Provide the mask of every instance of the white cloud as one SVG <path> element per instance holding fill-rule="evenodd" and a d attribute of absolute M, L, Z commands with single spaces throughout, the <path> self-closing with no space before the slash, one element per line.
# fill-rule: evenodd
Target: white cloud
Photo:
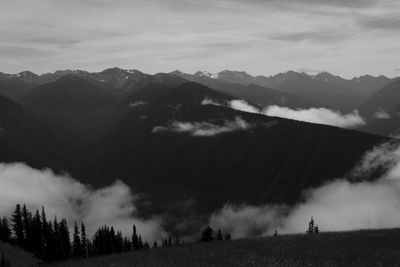
<path fill-rule="evenodd" d="M 229 102 L 230 107 L 233 109 L 234 109 L 246 112 L 253 113 L 260 113 L 260 110 L 257 108 L 248 104 L 246 101 L 242 100 L 233 100 Z"/>
<path fill-rule="evenodd" d="M 378 119 L 389 119 L 391 117 L 389 113 L 385 112 L 384 110 L 380 110 L 380 111 L 375 112 L 373 116 L 373 118 Z"/>
<path fill-rule="evenodd" d="M 258 207 L 252 206 L 240 206 L 226 205 L 210 217 L 210 223 L 213 227 L 225 229 L 232 232 L 235 238 L 255 235 L 265 235 L 270 234 L 276 229 L 282 233 L 301 233 L 306 231 L 309 218 L 313 216 L 322 231 L 335 231 L 380 228 L 391 228 L 400 226 L 400 148 L 399 144 L 389 143 L 377 147 L 367 153 L 353 171 L 352 176 L 365 179 L 356 183 L 341 179 L 333 181 L 317 189 L 311 189 L 306 192 L 306 200 L 291 207 L 280 205 L 267 205 Z M 380 179 L 373 181 L 366 181 L 365 178 L 380 168 L 387 170 Z"/>
<path fill-rule="evenodd" d="M 135 102 L 130 103 L 127 105 L 131 108 L 134 108 L 140 106 L 146 105 L 147 103 L 143 101 L 137 101 Z"/>
<path fill-rule="evenodd" d="M 226 121 L 221 125 L 216 124 L 208 122 L 183 122 L 175 121 L 171 123 L 167 126 L 157 126 L 153 128 L 152 132 L 157 133 L 167 131 L 179 133 L 189 133 L 193 136 L 209 137 L 229 132 L 251 129 L 253 126 L 241 118 L 237 116 L 234 121 Z"/>
<path fill-rule="evenodd" d="M 290 119 L 307 122 L 335 126 L 345 128 L 354 128 L 365 124 L 365 122 L 356 109 L 353 113 L 343 114 L 339 111 L 334 111 L 329 109 L 323 108 L 297 109 L 296 110 L 285 107 L 281 107 L 276 105 L 268 106 L 261 110 L 251 105 L 247 102 L 243 100 L 233 100 L 220 104 L 211 99 L 205 98 L 202 102 L 203 105 L 221 105 L 229 107 L 233 109 L 251 113 L 264 114 L 264 115 L 278 117 Z"/>
<path fill-rule="evenodd" d="M 66 218 L 71 225 L 74 221 L 86 223 L 89 233 L 93 234 L 97 228 L 106 224 L 111 225 L 120 230 L 127 236 L 131 235 L 132 224 L 135 224 L 142 235 L 145 239 L 150 240 L 159 239 L 164 230 L 161 228 L 162 220 L 156 217 L 148 219 L 143 219 L 139 218 L 135 215 L 137 211 L 135 204 L 137 198 L 123 182 L 117 181 L 110 186 L 98 189 L 94 189 L 75 180 L 67 175 L 57 175 L 49 170 L 39 170 L 33 169 L 21 163 L 16 163 L 12 164 L 0 164 L 0 193 L 1 197 L 0 206 L 0 214 L 6 216 L 11 214 L 17 203 L 25 203 L 31 212 L 44 206 L 49 219 L 55 216 Z"/>
<path fill-rule="evenodd" d="M 365 124 L 365 122 L 356 110 L 351 113 L 347 114 L 342 114 L 341 112 L 323 108 L 298 109 L 294 110 L 286 107 L 275 106 L 269 106 L 264 109 L 262 113 L 269 116 L 274 116 L 313 123 L 335 126 L 346 128 L 353 128 Z"/>

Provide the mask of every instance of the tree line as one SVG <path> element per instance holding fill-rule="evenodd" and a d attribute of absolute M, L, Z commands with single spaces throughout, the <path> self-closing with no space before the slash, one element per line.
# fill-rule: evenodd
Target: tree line
<path fill-rule="evenodd" d="M 73 226 L 73 232 L 71 233 L 66 219 L 59 220 L 56 216 L 53 220 L 48 220 L 44 207 L 39 211 L 38 209 L 33 213 L 24 205 L 17 204 L 13 213 L 9 219 L 6 217 L 0 218 L 0 241 L 18 246 L 23 249 L 32 253 L 38 258 L 46 262 L 60 261 L 72 258 L 84 258 L 102 255 L 154 248 L 180 245 L 185 242 L 178 237 L 170 235 L 161 238 L 160 244 L 155 240 L 151 247 L 138 232 L 135 225 L 132 226 L 132 237 L 123 236 L 121 231 L 115 230 L 113 226 L 109 226 L 105 225 L 98 228 L 92 237 L 87 236 L 86 227 L 84 223 L 78 224 L 76 221 Z M 231 240 L 231 234 L 227 232 L 223 233 L 219 228 L 216 232 L 208 224 L 201 232 L 197 241 L 200 242 Z M 2 260 L 0 267 L 4 265 L 9 266 L 9 262 Z"/>
<path fill-rule="evenodd" d="M 93 256 L 124 252 L 143 249 L 150 248 L 148 242 L 142 240 L 142 236 L 138 233 L 135 225 L 133 225 L 131 238 L 123 237 L 122 232 L 116 230 L 111 226 L 106 225 L 98 228 L 92 238 L 89 238 L 86 232 L 86 227 L 84 223 L 79 224 L 75 222 L 72 235 L 70 235 L 70 230 L 66 219 L 58 220 L 56 216 L 53 220 L 48 220 L 43 206 L 40 213 L 38 209 L 32 214 L 25 205 L 17 204 L 9 221 L 7 217 L 0 218 L 0 241 L 16 245 L 27 251 L 32 252 L 36 257 L 48 262 L 64 260 L 71 258 L 84 258 Z"/>

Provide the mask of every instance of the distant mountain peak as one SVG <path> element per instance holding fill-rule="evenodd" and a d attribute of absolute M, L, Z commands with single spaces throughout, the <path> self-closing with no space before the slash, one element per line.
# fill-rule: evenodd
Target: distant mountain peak
<path fill-rule="evenodd" d="M 321 72 L 311 77 L 314 79 L 319 80 L 326 82 L 328 82 L 338 80 L 342 80 L 342 78 L 338 76 L 332 75 L 331 73 L 327 72 Z"/>
<path fill-rule="evenodd" d="M 213 79 L 217 79 L 219 78 L 219 74 L 215 74 L 207 71 L 197 71 L 197 72 L 193 74 L 196 76 L 205 76 Z"/>
<path fill-rule="evenodd" d="M 16 76 L 21 77 L 38 77 L 40 76 L 30 71 L 21 71 L 23 72 L 19 72 Z"/>

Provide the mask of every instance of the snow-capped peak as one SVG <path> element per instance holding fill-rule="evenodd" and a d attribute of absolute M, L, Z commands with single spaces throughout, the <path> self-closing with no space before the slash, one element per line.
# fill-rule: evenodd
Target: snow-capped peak
<path fill-rule="evenodd" d="M 205 71 L 200 71 L 196 73 L 197 75 L 201 76 L 205 76 L 213 79 L 217 79 L 219 78 L 219 74 L 215 74 Z"/>

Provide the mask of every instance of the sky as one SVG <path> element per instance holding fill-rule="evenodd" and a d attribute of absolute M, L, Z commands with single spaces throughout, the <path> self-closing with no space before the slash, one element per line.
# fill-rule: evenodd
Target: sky
<path fill-rule="evenodd" d="M 254 75 L 271 75 L 290 70 L 303 71 L 311 74 L 326 71 L 348 78 L 365 74 L 393 76 L 400 76 L 400 1 L 394 0 L 113 0 L 0 0 L 0 72 L 15 73 L 26 70 L 43 73 L 61 69 L 82 69 L 90 71 L 98 71 L 115 66 L 127 69 L 137 69 L 148 73 L 167 72 L 178 69 L 190 73 L 200 70 L 218 72 L 227 69 L 245 71 Z"/>

